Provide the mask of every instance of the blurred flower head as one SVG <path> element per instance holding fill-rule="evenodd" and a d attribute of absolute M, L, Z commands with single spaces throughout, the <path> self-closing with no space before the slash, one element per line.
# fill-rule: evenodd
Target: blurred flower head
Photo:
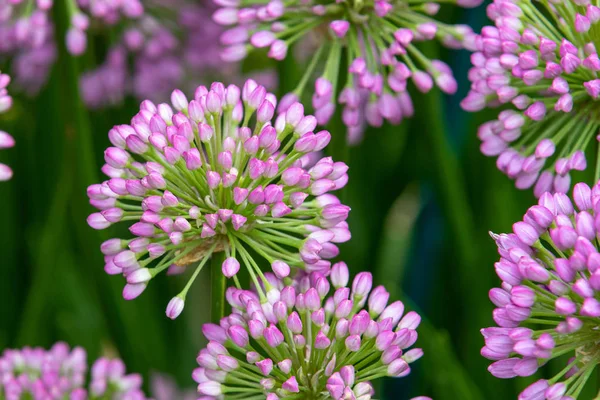
<path fill-rule="evenodd" d="M 41 348 L 5 349 L 0 358 L 0 397 L 7 400 L 43 399 L 54 400 L 62 400 L 67 398 L 71 400 L 103 399 L 112 400 L 146 400 L 145 396 L 141 390 L 142 380 L 141 376 L 137 374 L 125 374 L 125 366 L 122 361 L 117 359 L 111 360 L 100 358 L 92 365 L 89 385 L 85 385 L 88 371 L 86 351 L 78 347 L 71 350 L 65 343 L 57 343 L 49 351 Z"/>
<path fill-rule="evenodd" d="M 50 70 L 57 56 L 55 40 L 63 40 L 67 50 L 72 56 L 78 56 L 86 52 L 88 31 L 102 26 L 111 28 L 124 21 L 137 19 L 144 14 L 144 9 L 139 0 L 117 1 L 64 0 L 69 22 L 69 27 L 64 38 L 56 38 L 52 15 L 55 2 L 51 0 L 41 0 L 33 1 L 13 0 L 0 2 L 0 55 L 12 59 L 12 71 L 16 85 L 31 95 L 35 95 L 47 81 Z"/>
<path fill-rule="evenodd" d="M 80 81 L 81 93 L 84 101 L 91 109 L 121 104 L 126 95 L 132 95 L 140 100 L 147 99 L 157 102 L 166 101 L 174 87 L 192 90 L 196 88 L 200 82 L 225 77 L 236 82 L 241 80 L 241 72 L 239 66 L 232 64 L 223 64 L 219 57 L 220 46 L 218 39 L 224 28 L 212 21 L 211 16 L 214 11 L 213 3 L 200 4 L 186 0 L 166 1 L 144 2 L 147 12 L 139 18 L 128 20 L 117 39 L 112 43 L 105 61 L 98 67 L 83 74 Z M 268 87 L 275 86 L 272 71 L 265 71 L 259 82 Z M 167 12 L 166 8 L 173 9 Z"/>
<path fill-rule="evenodd" d="M 403 377 L 410 373 L 410 364 L 422 356 L 422 349 L 405 350 L 415 344 L 420 317 L 414 312 L 404 313 L 404 306 L 399 300 L 388 305 L 389 294 L 381 285 L 372 290 L 372 275 L 367 272 L 359 273 L 348 288 L 349 272 L 344 262 L 333 265 L 329 277 L 317 272 L 304 276 L 285 287 L 281 282 L 265 301 L 254 292 L 232 288 L 227 291 L 227 299 L 233 310 L 231 315 L 222 319 L 219 324 L 204 324 L 203 331 L 209 342 L 206 348 L 201 350 L 197 358 L 200 367 L 194 371 L 193 377 L 199 383 L 198 392 L 210 399 L 245 394 L 250 397 L 264 395 L 268 400 L 321 398 L 369 400 L 375 394 L 370 381 L 386 376 Z M 275 285 L 277 279 L 270 277 Z"/>
<path fill-rule="evenodd" d="M 173 11 L 168 12 L 163 8 L 167 5 L 160 1 L 144 3 L 146 12 L 133 19 L 127 20 L 116 39 L 112 42 L 104 63 L 98 67 L 83 74 L 80 80 L 82 98 L 89 107 L 96 108 L 120 104 L 126 95 L 134 95 L 137 99 L 166 100 L 173 88 L 183 83 L 186 65 L 185 58 L 187 53 L 198 49 L 184 49 L 185 44 L 195 36 L 189 25 L 181 25 L 179 20 L 182 15 L 188 15 L 192 12 L 198 14 L 202 7 L 189 5 L 187 1 L 183 0 L 169 6 L 176 6 Z"/>
<path fill-rule="evenodd" d="M 170 302 L 166 313 L 173 319 L 181 313 L 185 296 L 192 282 L 212 254 L 223 251 L 226 257 L 222 265 L 223 275 L 234 277 L 243 264 L 263 299 L 266 295 L 258 284 L 263 275 L 255 256 L 268 261 L 277 275 L 282 278 L 288 276 L 291 268 L 326 272 L 330 266 L 329 259 L 338 255 L 337 243 L 348 241 L 351 236 L 345 221 L 350 209 L 329 193 L 345 186 L 348 179 L 347 166 L 328 157 L 314 157 L 331 139 L 328 131 L 313 132 L 317 124 L 315 116 L 305 115 L 302 104 L 296 102 L 274 119 L 277 98 L 249 79 L 243 87 L 213 83 L 209 89 L 201 85 L 190 102 L 180 90 L 173 91 L 171 105 L 143 101 L 139 112 L 128 125 L 115 126 L 108 134 L 113 147 L 106 149 L 103 171 L 111 179 L 89 187 L 88 194 L 91 204 L 101 211 L 89 215 L 88 224 L 96 229 L 104 229 L 119 221 L 129 222 L 133 239 L 110 239 L 102 245 L 108 274 L 124 274 L 127 281 L 123 294 L 126 299 L 132 299 L 142 293 L 151 279 L 164 270 L 169 274 L 183 272 L 189 264 L 198 264 L 196 271 L 181 293 Z"/>
<path fill-rule="evenodd" d="M 0 70 L 0 115 L 12 107 L 12 97 L 8 94 L 7 87 L 10 82 L 10 76 L 3 74 Z M 12 136 L 0 129 L 0 149 L 10 148 L 14 146 L 15 142 Z M 5 164 L 0 163 L 0 181 L 5 181 L 11 179 L 13 172 L 11 168 Z"/>
<path fill-rule="evenodd" d="M 150 17 L 146 17 L 139 21 L 131 24 L 124 34 L 122 40 L 109 49 L 106 60 L 97 68 L 82 74 L 80 81 L 80 89 L 83 100 L 90 108 L 98 108 L 121 104 L 126 95 L 132 95 L 139 99 L 164 100 L 168 98 L 172 88 L 182 83 L 184 72 L 181 44 L 175 34 Z"/>
<path fill-rule="evenodd" d="M 10 57 L 12 61 L 11 74 L 14 78 L 16 86 L 31 95 L 36 94 L 46 82 L 50 69 L 56 58 L 56 47 L 54 41 L 54 26 L 48 12 L 52 6 L 52 1 L 28 1 L 4 1 L 0 3 L 0 58 Z"/>
<path fill-rule="evenodd" d="M 68 53 L 73 56 L 79 56 L 85 53 L 89 42 L 96 37 L 108 36 L 108 50 L 104 59 L 98 66 L 82 74 L 80 78 L 80 93 L 86 105 L 91 108 L 99 108 L 121 104 L 126 96 L 132 95 L 141 100 L 164 101 L 168 98 L 173 87 L 196 87 L 201 78 L 204 82 L 207 77 L 241 76 L 238 66 L 230 65 L 224 68 L 218 57 L 219 49 L 218 38 L 224 29 L 211 20 L 214 8 L 211 2 L 202 5 L 186 0 L 165 1 L 161 0 L 147 1 L 65 0 L 69 26 L 65 38 L 56 38 L 52 17 L 55 5 L 53 1 L 17 1 L 0 2 L 0 57 L 11 59 L 16 85 L 31 95 L 36 94 L 47 81 L 50 70 L 56 59 L 56 40 L 63 40 Z"/>
<path fill-rule="evenodd" d="M 597 239 L 600 217 L 600 182 L 592 189 L 584 183 L 578 183 L 573 190 L 573 202 L 565 193 L 543 194 L 538 204 L 529 209 L 522 220 L 513 225 L 513 234 L 494 235 L 501 258 L 495 265 L 496 272 L 502 281 L 501 287 L 490 290 L 490 298 L 496 306 L 493 316 L 498 327 L 484 328 L 482 332 L 485 339 L 485 346 L 481 352 L 484 357 L 495 361 L 488 369 L 495 377 L 506 378 L 532 375 L 551 359 L 566 355 L 571 357 L 560 371 L 550 378 L 537 381 L 522 392 L 519 399 L 576 399 L 600 361 L 599 339 L 600 307 L 598 296 L 600 289 L 600 255 Z"/>
<path fill-rule="evenodd" d="M 281 60 L 286 58 L 289 47 L 304 38 L 311 49 L 303 49 L 303 53 L 311 53 L 303 77 L 296 88 L 286 99 L 299 98 L 306 90 L 306 85 L 314 85 L 312 102 L 319 124 L 326 124 L 334 113 L 337 102 L 343 106 L 342 118 L 348 129 L 348 138 L 352 143 L 359 140 L 366 125 L 381 126 L 384 120 L 397 124 L 413 114 L 413 107 L 406 83 L 411 80 L 419 91 L 428 92 L 435 85 L 448 94 L 456 92 L 456 82 L 448 65 L 438 60 L 431 60 L 420 51 L 417 42 L 436 40 L 451 48 L 471 47 L 474 35 L 469 27 L 444 24 L 434 18 L 440 7 L 439 2 L 415 3 L 400 1 L 377 0 L 373 2 L 349 1 L 327 1 L 323 2 L 270 0 L 266 2 L 243 3 L 237 0 L 214 0 L 220 7 L 212 17 L 218 24 L 232 27 L 221 35 L 221 42 L 225 47 L 221 55 L 225 61 L 240 61 L 254 48 L 266 48 L 270 58 Z M 466 8 L 478 5 L 482 1 L 450 1 Z M 280 107 L 284 111 L 288 102 L 283 100 Z M 346 67 L 347 73 L 340 73 Z"/>
<path fill-rule="evenodd" d="M 482 140 L 481 149 L 486 156 L 497 156 L 498 168 L 516 182 L 516 186 L 521 189 L 533 187 L 537 197 L 547 191 L 566 193 L 570 186 L 570 171 L 586 169 L 585 150 L 596 141 L 600 123 L 597 112 L 600 83 L 597 73 L 600 69 L 600 63 L 595 45 L 595 27 L 600 18 L 600 8 L 585 1 L 566 6 L 559 2 L 541 2 L 496 0 L 487 7 L 488 17 L 494 21 L 495 26 L 485 26 L 475 42 L 477 50 L 471 57 L 473 66 L 469 72 L 471 90 L 461 104 L 465 110 L 472 111 L 503 105 L 511 106 L 499 113 L 498 119 L 484 123 L 479 129 L 478 136 Z"/>
<path fill-rule="evenodd" d="M 185 390 L 180 390 L 173 378 L 166 374 L 152 373 L 150 381 L 150 386 L 153 400 L 197 400 L 197 395 L 194 389 Z"/>

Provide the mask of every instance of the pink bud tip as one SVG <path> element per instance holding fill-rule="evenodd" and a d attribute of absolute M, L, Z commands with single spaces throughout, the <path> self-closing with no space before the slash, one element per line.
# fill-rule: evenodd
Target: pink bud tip
<path fill-rule="evenodd" d="M 223 262 L 222 267 L 222 271 L 224 275 L 228 278 L 235 276 L 238 272 L 240 268 L 240 263 L 235 258 L 231 257 L 229 257 Z"/>
<path fill-rule="evenodd" d="M 168 304 L 166 309 L 166 313 L 167 317 L 171 319 L 175 319 L 180 315 L 184 308 L 185 303 L 183 299 L 177 296 L 172 298 Z"/>

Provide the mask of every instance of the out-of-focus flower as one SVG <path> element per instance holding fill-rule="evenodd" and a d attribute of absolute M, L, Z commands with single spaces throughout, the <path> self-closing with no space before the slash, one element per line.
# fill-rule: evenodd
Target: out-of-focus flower
<path fill-rule="evenodd" d="M 83 73 L 80 78 L 80 91 L 82 99 L 89 108 L 96 109 L 113 105 L 117 105 L 122 103 L 130 86 L 128 79 L 127 52 L 125 48 L 119 46 L 110 49 L 103 64 L 94 70 Z"/>
<path fill-rule="evenodd" d="M 147 11 L 140 0 L 115 1 L 109 0 L 66 0 L 68 13 L 70 18 L 70 27 L 66 34 L 65 41 L 68 52 L 75 56 L 81 55 L 85 52 L 87 45 L 87 33 L 91 24 L 99 26 L 104 26 L 112 28 L 120 24 L 125 25 L 138 20 L 145 16 Z"/>
<path fill-rule="evenodd" d="M 123 35 L 123 40 L 111 48 L 104 63 L 96 69 L 84 73 L 80 80 L 80 90 L 84 101 L 90 108 L 99 108 L 121 103 L 126 95 L 134 95 L 137 99 L 166 100 L 173 88 L 182 83 L 184 76 L 184 65 L 179 41 L 171 31 L 167 29 L 151 18 L 147 17 L 138 22 L 134 27 L 130 27 Z M 132 67 L 128 64 L 131 57 Z"/>
<path fill-rule="evenodd" d="M 101 399 L 114 400 L 145 400 L 146 398 L 141 389 L 142 379 L 139 374 L 125 374 L 125 366 L 121 360 L 100 358 L 92 365 L 89 385 L 85 385 L 88 367 L 86 353 L 84 349 L 78 347 L 71 350 L 65 343 L 57 343 L 49 350 L 27 347 L 17 350 L 9 349 L 5 350 L 0 358 L 0 397 L 7 400 L 43 399 L 54 400 L 62 400 L 67 399 L 74 400 Z"/>
<path fill-rule="evenodd" d="M 600 288 L 600 255 L 597 244 L 600 203 L 600 183 L 591 188 L 583 183 L 578 183 L 573 190 L 574 206 L 568 195 L 561 193 L 551 194 L 547 192 L 540 197 L 539 204 L 530 208 L 520 222 L 515 223 L 511 234 L 492 235 L 496 241 L 501 258 L 495 265 L 496 271 L 502 282 L 501 287 L 490 290 L 490 298 L 497 307 L 492 315 L 498 327 L 481 329 L 486 343 L 481 353 L 484 357 L 495 361 L 488 369 L 495 377 L 506 378 L 532 375 L 549 360 L 566 355 L 572 356 L 563 369 L 551 378 L 537 381 L 522 392 L 519 399 L 576 400 L 590 375 L 600 363 L 599 332 L 600 303 L 598 299 Z"/>
<path fill-rule="evenodd" d="M 600 124 L 596 111 L 600 94 L 600 80 L 597 73 L 600 69 L 600 65 L 593 37 L 597 23 L 600 19 L 600 8 L 587 2 L 578 2 L 574 5 L 563 7 L 560 3 L 504 0 L 495 0 L 487 9 L 488 17 L 494 21 L 495 26 L 485 26 L 476 41 L 477 51 L 471 55 L 473 66 L 469 72 L 471 90 L 461 104 L 465 110 L 474 111 L 501 105 L 513 105 L 499 113 L 498 119 L 484 123 L 479 129 L 478 136 L 482 140 L 481 151 L 487 156 L 497 156 L 498 168 L 516 182 L 516 186 L 521 189 L 533 187 L 537 198 L 544 192 L 568 192 L 570 185 L 569 171 L 586 169 L 584 151 L 596 140 Z M 548 159 L 551 165 L 544 168 Z"/>
<path fill-rule="evenodd" d="M 167 99 L 173 87 L 183 84 L 185 61 L 184 44 L 190 35 L 185 26 L 179 25 L 178 16 L 190 9 L 181 9 L 189 3 L 183 0 L 173 5 L 158 1 L 139 3 L 125 14 L 119 36 L 111 45 L 106 60 L 97 68 L 83 74 L 80 80 L 80 88 L 84 102 L 91 108 L 98 108 L 121 103 L 126 95 L 133 95 L 140 99 L 163 100 Z M 116 10 L 105 15 L 92 12 L 96 6 L 96 1 L 81 7 L 97 18 L 103 17 L 104 22 L 112 25 L 116 23 L 120 14 Z M 173 11 L 166 12 L 164 6 L 173 7 Z M 127 2 L 123 2 L 119 7 L 124 7 Z"/>
<path fill-rule="evenodd" d="M 311 78 L 316 75 L 312 102 L 319 124 L 326 124 L 333 115 L 337 103 L 344 105 L 342 115 L 351 143 L 359 140 L 365 125 L 381 126 L 384 120 L 397 124 L 413 114 L 413 105 L 406 85 L 410 79 L 419 91 L 428 92 L 435 85 L 448 94 L 456 92 L 456 82 L 448 65 L 438 60 L 431 60 L 419 50 L 417 42 L 435 40 L 451 48 L 473 48 L 474 35 L 468 26 L 443 24 L 434 18 L 440 7 L 439 2 L 415 3 L 400 1 L 377 0 L 373 2 L 305 1 L 293 1 L 241 2 L 237 0 L 214 0 L 220 7 L 212 17 L 218 24 L 232 27 L 221 35 L 221 42 L 225 47 L 221 55 L 225 61 L 240 61 L 254 48 L 266 48 L 270 58 L 281 60 L 285 58 L 291 45 L 303 38 L 314 41 L 317 47 L 310 58 L 303 77 L 295 90 L 283 100 L 280 106 L 282 111 L 305 92 L 307 85 L 313 85 Z M 481 0 L 449 1 L 465 7 L 480 5 Z M 347 68 L 347 74 L 339 73 L 342 68 Z"/>
<path fill-rule="evenodd" d="M 197 400 L 197 395 L 195 389 L 184 390 L 180 390 L 173 378 L 164 374 L 154 373 L 151 375 L 150 386 L 153 400 Z"/>
<path fill-rule="evenodd" d="M 16 85 L 31 95 L 36 94 L 47 81 L 50 69 L 56 58 L 56 38 L 54 31 L 55 27 L 51 17 L 54 5 L 53 0 L 41 0 L 33 1 L 14 0 L 0 2 L 0 56 L 12 58 L 12 72 Z M 143 15 L 144 9 L 139 0 L 113 1 L 65 0 L 70 26 L 63 40 L 68 51 L 71 55 L 76 56 L 83 54 L 87 46 L 87 34 L 89 29 L 100 25 L 113 26 L 122 20 L 135 20 Z"/>
<path fill-rule="evenodd" d="M 348 288 L 349 272 L 344 262 L 333 265 L 329 278 L 317 271 L 305 276 L 286 287 L 281 282 L 266 300 L 254 292 L 233 288 L 227 290 L 227 299 L 234 313 L 215 324 L 205 324 L 202 331 L 210 343 L 196 357 L 200 367 L 194 371 L 193 377 L 199 383 L 198 392 L 210 399 L 245 394 L 252 396 L 264 395 L 267 400 L 321 398 L 370 400 L 374 393 L 370 381 L 386 376 L 403 377 L 411 373 L 409 364 L 419 359 L 423 353 L 421 349 L 406 350 L 416 342 L 420 316 L 414 312 L 404 313 L 404 305 L 399 300 L 388 305 L 389 294 L 382 285 L 372 289 L 372 275 L 366 271 L 358 274 Z M 273 285 L 277 285 L 277 278 L 270 277 Z"/>
<path fill-rule="evenodd" d="M 11 74 L 14 78 L 16 86 L 31 95 L 37 93 L 46 81 L 51 67 L 56 57 L 56 47 L 54 41 L 54 26 L 48 14 L 53 2 L 45 1 L 32 2 L 16 1 L 2 1 L 0 5 L 0 58 L 12 57 L 12 69 Z"/>
<path fill-rule="evenodd" d="M 7 74 L 3 74 L 0 70 L 0 115 L 12 107 L 12 98 L 7 91 L 7 87 L 10 82 L 10 78 Z M 0 130 L 0 149 L 12 148 L 15 144 L 13 137 L 4 131 Z M 11 179 L 13 172 L 11 168 L 5 164 L 0 163 L 0 181 L 5 181 Z"/>
<path fill-rule="evenodd" d="M 120 103 L 126 95 L 132 95 L 141 100 L 146 99 L 156 102 L 166 101 L 174 87 L 181 87 L 184 92 L 195 89 L 201 83 L 226 76 L 235 81 L 242 75 L 238 65 L 223 63 L 218 56 L 220 50 L 219 37 L 225 29 L 210 19 L 214 9 L 211 3 L 201 5 L 185 0 L 143 3 L 148 10 L 142 17 L 128 21 L 122 34 L 112 46 L 106 61 L 98 68 L 87 72 L 83 75 L 80 84 L 83 99 L 89 107 L 98 108 Z M 271 71 L 267 71 L 262 77 L 252 75 L 262 84 L 268 87 L 274 87 Z M 173 8 L 172 12 L 164 13 L 165 7 Z"/>
<path fill-rule="evenodd" d="M 243 75 L 239 67 L 232 64 L 224 66 L 218 56 L 220 49 L 218 38 L 225 29 L 212 21 L 211 16 L 215 8 L 212 3 L 201 4 L 187 0 L 133 0 L 129 1 L 87 0 L 65 0 L 70 26 L 64 38 L 56 38 L 54 25 L 51 19 L 54 3 L 48 0 L 32 1 L 13 0 L 0 2 L 0 57 L 12 59 L 13 75 L 16 85 L 31 95 L 36 94 L 47 81 L 50 69 L 56 58 L 56 40 L 64 40 L 67 51 L 73 56 L 82 55 L 86 50 L 88 42 L 98 33 L 109 37 L 109 47 L 105 59 L 95 68 L 87 71 L 80 76 L 80 93 L 86 105 L 91 108 L 100 108 L 119 104 L 129 95 L 158 102 L 167 100 L 174 86 L 192 90 L 200 83 L 223 77 L 237 78 Z M 271 87 L 273 73 L 265 73 L 260 82 Z"/>
<path fill-rule="evenodd" d="M 225 276 L 233 278 L 243 264 L 256 286 L 263 274 L 254 257 L 258 256 L 269 262 L 277 275 L 283 278 L 290 274 L 290 268 L 326 272 L 330 266 L 329 259 L 338 255 L 337 243 L 348 241 L 351 236 L 345 221 L 350 209 L 329 192 L 342 188 L 348 181 L 347 165 L 325 156 L 315 163 L 310 154 L 321 150 L 331 141 L 328 131 L 313 132 L 317 124 L 315 116 L 305 115 L 301 103 L 294 103 L 273 119 L 278 100 L 263 87 L 248 79 L 243 88 L 214 82 L 209 90 L 201 85 L 190 102 L 179 89 L 172 93 L 171 105 L 144 101 L 130 125 L 115 126 L 108 134 L 113 147 L 106 149 L 103 171 L 111 179 L 89 187 L 88 194 L 91 204 L 101 211 L 89 215 L 88 224 L 95 229 L 104 229 L 119 221 L 131 222 L 130 230 L 135 239 L 110 239 L 100 248 L 105 255 L 107 274 L 124 274 L 127 281 L 123 294 L 126 299 L 133 299 L 142 293 L 151 279 L 166 269 L 171 273 L 182 272 L 188 264 L 199 264 L 184 290 L 169 303 L 166 314 L 173 319 L 181 313 L 187 291 L 201 269 L 214 252 L 225 252 L 226 258 L 221 267 Z M 267 295 L 258 287 L 260 298 Z"/>

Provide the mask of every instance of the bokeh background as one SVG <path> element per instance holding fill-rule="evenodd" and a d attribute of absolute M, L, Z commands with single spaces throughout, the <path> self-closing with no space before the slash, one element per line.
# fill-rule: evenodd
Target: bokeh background
<path fill-rule="evenodd" d="M 494 160 L 481 156 L 475 128 L 498 111 L 468 114 L 460 110 L 459 102 L 468 90 L 469 53 L 426 48 L 428 55 L 440 57 L 452 66 L 460 86 L 456 96 L 442 96 L 437 89 L 426 96 L 414 93 L 416 116 L 398 125 L 369 130 L 361 144 L 350 148 L 344 144 L 345 128 L 334 120 L 329 129 L 335 137 L 329 152 L 350 165 L 350 182 L 340 196 L 353 208 L 349 220 L 353 239 L 342 247 L 341 257 L 354 271 L 372 270 L 377 284 L 385 284 L 393 298 L 401 299 L 424 316 L 417 345 L 426 351 L 408 378 L 380 382 L 378 399 L 405 399 L 422 394 L 441 400 L 515 399 L 519 390 L 540 376 L 506 382 L 492 377 L 486 369 L 489 362 L 478 354 L 484 342 L 478 330 L 493 324 L 487 291 L 498 283 L 493 266 L 498 256 L 488 232 L 506 232 L 535 200 L 529 191 L 520 192 L 496 169 Z M 91 45 L 94 51 L 80 59 L 70 58 L 62 47 L 48 83 L 36 98 L 26 98 L 13 90 L 15 106 L 0 118 L 0 125 L 17 139 L 17 147 L 0 155 L 15 170 L 15 178 L 0 185 L 0 349 L 28 345 L 48 346 L 60 339 L 87 348 L 90 358 L 103 354 L 122 356 L 131 371 L 141 372 L 147 380 L 152 372 L 166 373 L 174 377 L 182 388 L 195 387 L 190 375 L 203 342 L 200 325 L 208 319 L 208 279 L 197 280 L 183 314 L 174 322 L 163 314 L 168 301 L 184 283 L 185 277 L 158 278 L 139 299 L 128 303 L 121 296 L 123 278 L 105 275 L 99 245 L 104 239 L 126 233 L 124 225 L 99 232 L 88 227 L 85 220 L 92 209 L 87 200 L 86 186 L 99 181 L 104 149 L 108 146 L 107 132 L 113 125 L 128 122 L 139 104 L 133 98 L 110 110 L 90 112 L 81 104 L 76 77 L 105 53 L 108 41 L 99 36 Z M 485 6 L 470 11 L 442 7 L 442 18 L 471 25 L 477 32 L 486 21 Z M 290 57 L 279 66 L 279 96 L 293 88 L 301 71 Z M 250 71 L 263 68 L 263 58 L 252 58 L 243 66 Z M 585 175 L 574 175 L 574 179 L 585 179 Z"/>

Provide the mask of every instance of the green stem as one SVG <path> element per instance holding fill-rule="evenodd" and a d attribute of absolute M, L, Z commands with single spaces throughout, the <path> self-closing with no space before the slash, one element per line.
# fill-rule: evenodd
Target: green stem
<path fill-rule="evenodd" d="M 430 118 L 428 129 L 424 130 L 425 138 L 434 170 L 435 188 L 438 202 L 445 216 L 447 230 L 456 248 L 456 261 L 451 264 L 455 267 L 456 284 L 463 289 L 459 305 L 464 309 L 480 304 L 485 297 L 485 288 L 480 284 L 481 266 L 477 264 L 478 260 L 478 240 L 474 224 L 475 218 L 469 204 L 466 187 L 457 154 L 451 147 L 442 117 L 443 111 L 440 93 L 429 93 L 424 99 L 425 110 L 437 110 L 440 118 Z M 482 313 L 467 316 L 461 322 L 463 335 L 465 344 L 476 342 L 479 328 L 486 323 Z M 479 359 L 479 353 L 475 354 L 473 347 L 465 345 L 462 352 L 467 368 L 474 368 Z"/>
<path fill-rule="evenodd" d="M 61 239 L 67 232 L 65 222 L 68 209 L 67 205 L 73 188 L 72 176 L 71 172 L 72 163 L 65 162 L 56 186 L 55 193 L 52 200 L 47 220 L 34 249 L 37 251 L 34 263 L 35 267 L 32 281 L 23 312 L 18 335 L 18 343 L 23 344 L 35 343 L 39 339 L 40 329 L 43 322 L 43 315 L 48 312 L 49 304 L 48 300 L 50 296 L 52 282 L 58 279 L 56 252 L 62 250 Z"/>
<path fill-rule="evenodd" d="M 462 262 L 457 263 L 462 270 L 460 277 L 466 288 L 475 283 L 477 276 L 476 263 L 477 257 L 474 245 L 477 241 L 474 224 L 474 216 L 468 202 L 466 187 L 457 156 L 452 150 L 444 127 L 442 118 L 432 118 L 430 122 L 430 127 L 424 131 L 433 163 L 436 167 L 435 175 L 437 194 L 447 219 L 449 228 L 452 232 L 458 248 L 458 254 Z M 428 109 L 442 110 L 439 94 L 431 93 L 424 97 Z"/>
<path fill-rule="evenodd" d="M 226 279 L 222 272 L 222 264 L 225 259 L 225 252 L 214 252 L 211 257 L 211 320 L 215 323 L 219 323 L 220 319 L 225 316 L 225 301 Z"/>
<path fill-rule="evenodd" d="M 597 182 L 600 178 L 600 141 L 597 145 L 597 153 L 596 162 L 595 177 L 594 182 Z"/>
<path fill-rule="evenodd" d="M 52 199 L 50 212 L 36 244 L 35 270 L 25 305 L 17 339 L 19 343 L 24 344 L 34 343 L 39 340 L 40 326 L 44 323 L 43 316 L 48 314 L 52 303 L 48 301 L 58 269 L 56 254 L 58 248 L 64 244 L 64 236 L 68 234 L 65 222 L 68 214 L 68 206 L 74 184 L 72 171 L 74 167 L 74 157 L 68 157 L 62 164 L 62 168 L 55 189 L 55 194 Z M 64 143 L 65 154 L 76 154 L 77 147 L 68 138 Z M 56 74 L 55 79 L 59 79 L 62 87 L 69 87 L 71 76 L 64 74 Z M 57 30 L 63 28 L 66 33 L 66 24 L 62 23 L 65 19 L 59 11 L 55 11 Z M 61 123 L 67 121 L 69 117 L 64 108 L 60 108 Z M 64 60 L 66 52 L 62 51 L 60 60 Z M 59 129 L 68 131 L 67 127 L 61 125 Z"/>
<path fill-rule="evenodd" d="M 597 382 L 596 383 L 596 387 L 598 391 L 594 400 L 600 400 L 600 368 L 596 367 L 597 371 L 596 372 L 596 378 Z"/>

